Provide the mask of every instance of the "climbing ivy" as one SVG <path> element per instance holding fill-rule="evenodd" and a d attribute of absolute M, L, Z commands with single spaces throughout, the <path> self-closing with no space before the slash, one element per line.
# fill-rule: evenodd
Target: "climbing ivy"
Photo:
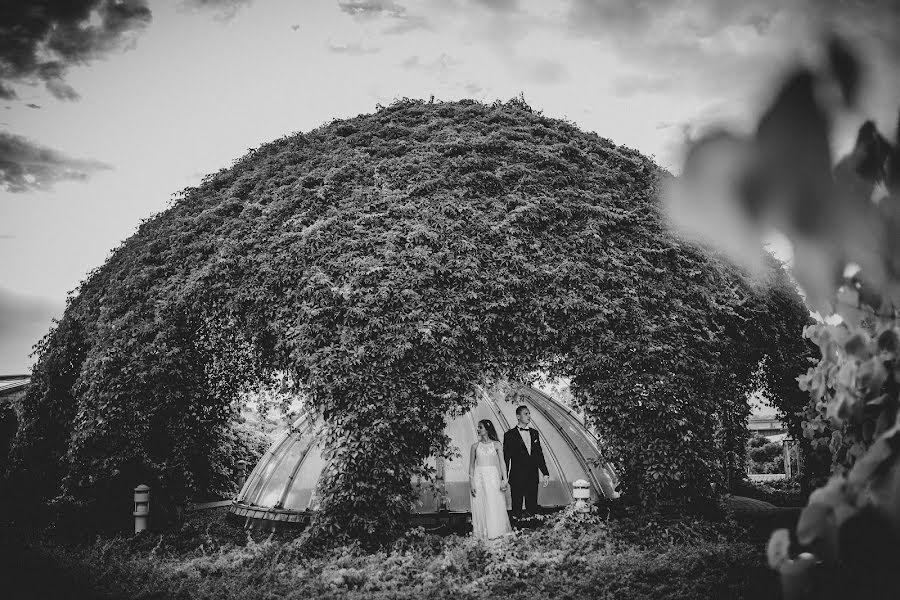
<path fill-rule="evenodd" d="M 725 477 L 722 446 L 734 463 L 747 404 L 742 395 L 754 367 L 783 335 L 761 326 L 773 309 L 764 280 L 785 278 L 778 264 L 754 281 L 710 251 L 667 232 L 656 196 L 666 173 L 638 153 L 534 112 L 523 100 L 485 105 L 470 101 L 439 103 L 403 100 L 387 108 L 268 143 L 183 193 L 168 210 L 144 222 L 81 286 L 37 357 L 34 384 L 25 399 L 30 416 L 15 449 L 21 469 L 34 469 L 46 455 L 30 449 L 52 424 L 62 432 L 53 441 L 62 469 L 52 477 L 54 493 L 83 511 L 128 499 L 130 487 L 143 480 L 171 504 L 224 488 L 223 454 L 242 393 L 280 374 L 292 381 L 325 423 L 326 468 L 319 483 L 320 509 L 310 529 L 312 539 L 387 539 L 403 526 L 414 498 L 410 482 L 429 454 L 448 451 L 443 422 L 448 411 L 471 405 L 475 383 L 506 378 L 521 382 L 539 370 L 571 376 L 573 392 L 621 468 L 626 497 L 644 503 L 712 497 Z M 801 324 L 775 319 L 793 337 Z"/>

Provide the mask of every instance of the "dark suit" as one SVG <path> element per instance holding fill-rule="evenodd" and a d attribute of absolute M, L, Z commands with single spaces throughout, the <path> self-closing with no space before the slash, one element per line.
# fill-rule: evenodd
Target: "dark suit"
<path fill-rule="evenodd" d="M 539 470 L 545 475 L 549 475 L 539 438 L 538 432 L 533 428 L 529 428 L 531 440 L 531 451 L 529 452 L 516 426 L 504 433 L 504 453 L 509 475 L 509 482 L 511 493 L 513 515 L 517 517 L 521 516 L 523 498 L 527 513 L 535 514 L 538 512 L 537 493 L 538 495 Z"/>

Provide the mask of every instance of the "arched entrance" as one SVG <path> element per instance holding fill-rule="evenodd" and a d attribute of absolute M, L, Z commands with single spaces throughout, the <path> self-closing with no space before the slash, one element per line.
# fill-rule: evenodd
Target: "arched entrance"
<path fill-rule="evenodd" d="M 477 401 L 471 410 L 448 420 L 445 430 L 458 454 L 449 458 L 430 458 L 429 463 L 435 470 L 435 480 L 431 482 L 418 478 L 414 482 L 419 493 L 413 513 L 424 516 L 442 513 L 448 518 L 467 515 L 471 509 L 468 476 L 468 449 L 475 440 L 476 422 L 482 419 L 491 419 L 500 434 L 515 425 L 515 408 L 522 403 L 531 409 L 533 426 L 541 435 L 551 480 L 547 488 L 539 487 L 539 504 L 545 507 L 560 507 L 572 502 L 572 483 L 581 478 L 590 483 L 592 501 L 618 497 L 616 473 L 612 466 L 603 460 L 598 439 L 590 432 L 572 411 L 546 394 L 532 387 L 525 387 L 517 399 L 509 400 L 500 390 L 479 388 Z M 231 509 L 233 514 L 246 518 L 248 525 L 255 521 L 288 522 L 305 522 L 319 506 L 315 489 L 326 463 L 320 438 L 316 435 L 317 423 L 307 415 L 302 415 L 272 446 L 251 473 Z"/>

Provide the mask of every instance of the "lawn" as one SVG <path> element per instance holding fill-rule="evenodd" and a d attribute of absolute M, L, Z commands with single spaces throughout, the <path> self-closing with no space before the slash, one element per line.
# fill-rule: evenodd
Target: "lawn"
<path fill-rule="evenodd" d="M 250 535 L 227 519 L 223 509 L 194 513 L 178 531 L 63 541 L 48 534 L 27 534 L 7 528 L 0 542 L 0 558 L 21 598 L 41 597 L 162 599 L 167 598 L 238 599 L 248 598 L 477 598 L 594 598 L 624 600 L 643 598 L 726 599 L 778 598 L 777 576 L 765 565 L 764 536 L 750 533 L 732 520 L 638 514 L 580 516 L 569 512 L 550 517 L 537 529 L 517 531 L 502 541 L 486 544 L 463 535 L 435 535 L 416 528 L 394 544 L 376 552 L 366 552 L 357 547 L 343 547 L 315 555 L 306 550 L 295 534 Z"/>

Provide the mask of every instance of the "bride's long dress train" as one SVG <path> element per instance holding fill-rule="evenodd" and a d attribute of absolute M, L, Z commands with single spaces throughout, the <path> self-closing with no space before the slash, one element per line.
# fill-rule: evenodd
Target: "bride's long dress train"
<path fill-rule="evenodd" d="M 499 465 L 499 459 L 493 445 L 479 442 L 476 451 L 476 463 L 473 476 L 472 485 L 475 491 L 475 497 L 471 498 L 471 507 L 473 530 L 475 536 L 484 539 L 492 539 L 513 531 L 508 516 L 505 492 L 500 489 L 501 483 Z"/>

